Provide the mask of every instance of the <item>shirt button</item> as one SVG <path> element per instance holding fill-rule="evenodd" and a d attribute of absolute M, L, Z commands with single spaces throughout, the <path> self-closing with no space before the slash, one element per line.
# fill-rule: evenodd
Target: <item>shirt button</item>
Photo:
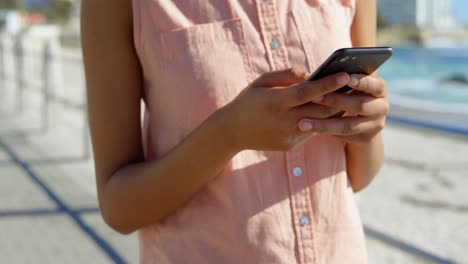
<path fill-rule="evenodd" d="M 280 44 L 279 40 L 275 38 L 276 39 L 271 40 L 270 45 L 272 49 L 276 49 L 280 47 Z"/>
<path fill-rule="evenodd" d="M 293 170 L 293 172 L 294 176 L 298 176 L 302 175 L 302 169 L 299 167 L 295 167 Z"/>
<path fill-rule="evenodd" d="M 310 224 L 310 221 L 308 217 L 304 215 L 304 217 L 303 215 L 300 219 L 300 223 L 302 227 L 303 226 Z"/>

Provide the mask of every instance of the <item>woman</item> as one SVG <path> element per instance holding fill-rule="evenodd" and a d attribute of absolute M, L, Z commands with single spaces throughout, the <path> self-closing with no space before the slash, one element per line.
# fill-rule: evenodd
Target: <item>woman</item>
<path fill-rule="evenodd" d="M 312 82 L 306 81 L 308 74 L 336 49 L 343 47 L 374 46 L 376 30 L 376 4 L 374 0 L 82 0 L 82 31 L 90 116 L 99 202 L 102 216 L 111 227 L 124 234 L 139 230 L 142 263 L 366 263 L 366 252 L 362 226 L 352 193 L 365 187 L 376 174 L 382 164 L 383 150 L 380 131 L 384 126 L 388 105 L 385 82 L 380 77 L 341 73 Z M 359 93 L 343 94 L 333 92 L 346 84 Z M 146 108 L 143 129 L 140 124 L 140 99 L 145 101 Z M 333 117 L 342 110 L 348 112 L 346 117 Z"/>

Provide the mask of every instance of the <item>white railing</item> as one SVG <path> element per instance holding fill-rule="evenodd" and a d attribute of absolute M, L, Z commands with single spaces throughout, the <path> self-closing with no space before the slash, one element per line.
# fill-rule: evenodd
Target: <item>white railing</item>
<path fill-rule="evenodd" d="M 89 138 L 85 95 L 82 60 L 79 51 L 64 51 L 57 38 L 51 38 L 44 41 L 38 41 L 25 36 L 15 37 L 7 35 L 0 35 L 0 111 L 10 113 L 13 118 L 25 112 L 26 108 L 37 107 L 33 111 L 38 115 L 40 126 L 39 130 L 45 133 L 51 129 L 51 124 L 60 121 L 70 122 L 79 129 L 80 137 L 83 142 L 83 157 L 87 158 L 89 154 Z M 72 120 L 62 113 L 68 110 L 79 112 L 80 118 Z M 26 131 L 15 131 L 12 133 L 20 133 Z M 31 104 L 31 97 L 35 103 Z"/>

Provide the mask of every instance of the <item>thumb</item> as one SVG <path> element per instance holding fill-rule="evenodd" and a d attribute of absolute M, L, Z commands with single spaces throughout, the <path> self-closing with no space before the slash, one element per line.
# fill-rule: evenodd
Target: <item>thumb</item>
<path fill-rule="evenodd" d="M 267 87 L 284 86 L 288 86 L 293 84 L 300 83 L 306 81 L 308 77 L 307 73 L 303 71 L 296 68 L 291 68 L 283 70 L 268 72 L 264 73 L 257 78 L 251 85 L 253 87 Z"/>

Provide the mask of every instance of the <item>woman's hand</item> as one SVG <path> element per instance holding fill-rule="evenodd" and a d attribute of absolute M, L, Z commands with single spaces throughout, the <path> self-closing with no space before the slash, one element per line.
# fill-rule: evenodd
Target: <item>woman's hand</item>
<path fill-rule="evenodd" d="M 325 95 L 321 100 L 314 100 L 318 104 L 345 111 L 346 113 L 344 117 L 324 119 L 318 119 L 304 118 L 299 123 L 300 130 L 304 132 L 312 132 L 337 135 L 350 143 L 367 143 L 373 140 L 375 136 L 384 128 L 386 116 L 389 110 L 389 105 L 385 81 L 381 77 L 360 75 L 351 75 L 351 79 L 347 85 L 355 90 L 349 94 L 344 94 L 336 92 Z"/>
<path fill-rule="evenodd" d="M 293 69 L 266 73 L 262 75 L 241 92 L 233 101 L 219 111 L 224 126 L 228 132 L 229 140 L 237 150 L 245 149 L 266 150 L 288 150 L 308 139 L 314 132 L 302 132 L 297 125 L 301 119 L 306 118 L 318 120 L 332 116 L 341 111 L 328 107 L 310 102 L 334 91 L 349 83 L 351 77 L 345 73 L 335 74 L 313 82 L 307 81 L 307 74 Z"/>

